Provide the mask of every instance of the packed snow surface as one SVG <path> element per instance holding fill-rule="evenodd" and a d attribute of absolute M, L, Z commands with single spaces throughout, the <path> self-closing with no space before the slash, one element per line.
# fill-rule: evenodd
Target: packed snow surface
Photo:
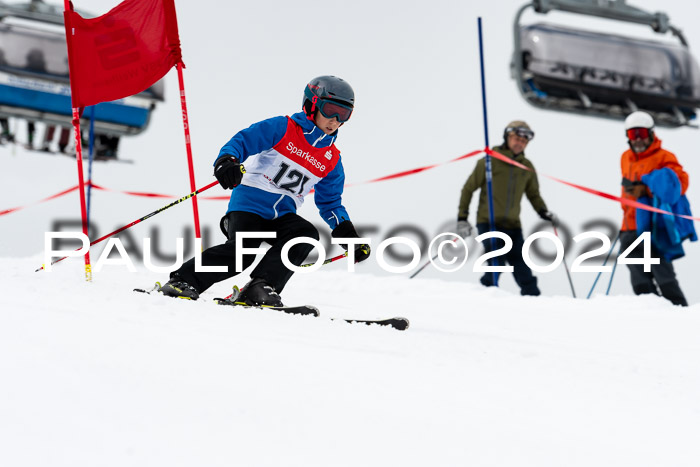
<path fill-rule="evenodd" d="M 289 304 L 313 303 L 322 310 L 319 318 L 217 306 L 210 299 L 228 293 L 233 280 L 215 285 L 197 302 L 135 293 L 131 290 L 164 278 L 142 269 L 135 273 L 107 266 L 91 284 L 84 281 L 81 262 L 74 259 L 49 273 L 33 273 L 41 258 L 3 260 L 5 294 L 0 297 L 0 431 L 2 464 L 10 466 L 194 466 L 352 466 L 363 465 L 694 466 L 700 458 L 697 434 L 700 430 L 700 305 L 681 310 L 658 297 L 597 296 L 587 301 L 562 296 L 525 298 L 500 290 L 432 279 L 375 276 L 348 272 L 340 266 L 293 278 L 283 298 Z M 412 324 L 406 331 L 334 321 L 329 318 L 375 318 L 404 315 Z"/>

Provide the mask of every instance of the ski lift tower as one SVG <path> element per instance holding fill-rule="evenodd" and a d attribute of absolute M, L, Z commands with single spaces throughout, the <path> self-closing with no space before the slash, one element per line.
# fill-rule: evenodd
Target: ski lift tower
<path fill-rule="evenodd" d="M 643 110 L 653 115 L 658 125 L 672 127 L 695 126 L 696 109 L 700 108 L 700 70 L 681 31 L 670 23 L 669 17 L 663 12 L 650 13 L 627 4 L 624 0 L 534 0 L 518 9 L 514 22 L 514 50 L 511 63 L 511 72 L 524 99 L 532 105 L 542 109 L 562 111 L 603 118 L 623 119 L 632 111 Z M 671 33 L 679 44 L 626 37 L 618 34 L 593 32 L 544 23 L 537 23 L 524 26 L 520 24 L 523 13 L 530 8 L 540 14 L 559 11 L 651 26 L 652 31 L 661 34 Z"/>

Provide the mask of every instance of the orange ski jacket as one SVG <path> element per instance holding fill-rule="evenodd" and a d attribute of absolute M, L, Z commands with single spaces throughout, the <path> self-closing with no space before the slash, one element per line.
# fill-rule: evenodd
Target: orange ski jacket
<path fill-rule="evenodd" d="M 661 140 L 655 137 L 654 140 L 648 149 L 641 153 L 635 153 L 630 149 L 626 150 L 622 155 L 621 160 L 621 165 L 622 177 L 632 181 L 641 181 L 641 177 L 655 170 L 662 168 L 669 168 L 675 172 L 679 179 L 681 186 L 681 194 L 685 194 L 689 183 L 689 177 L 673 153 L 661 148 Z M 623 217 L 622 231 L 636 231 L 636 208 L 622 203 Z M 627 199 L 637 201 L 634 197 L 626 193 L 623 186 L 621 189 L 621 197 Z"/>

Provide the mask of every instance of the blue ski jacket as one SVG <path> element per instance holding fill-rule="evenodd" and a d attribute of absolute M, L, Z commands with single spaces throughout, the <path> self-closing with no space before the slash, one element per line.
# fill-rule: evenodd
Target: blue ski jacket
<path fill-rule="evenodd" d="M 640 234 L 645 231 L 650 231 L 652 243 L 667 261 L 679 258 L 685 255 L 682 242 L 687 239 L 694 241 L 698 240 L 693 221 L 685 218 L 656 213 L 641 209 L 636 209 L 636 215 L 637 233 Z M 639 202 L 676 214 L 692 216 L 689 203 L 686 196 L 681 194 L 681 186 L 679 178 L 673 170 L 668 168 L 660 168 L 642 176 L 641 181 L 648 186 L 653 196 L 649 197 L 645 196 L 638 199 Z"/>
<path fill-rule="evenodd" d="M 217 159 L 225 155 L 235 156 L 242 164 L 248 162 L 242 184 L 233 189 L 227 211 L 242 211 L 254 213 L 266 219 L 274 219 L 288 213 L 295 213 L 303 201 L 304 196 L 313 188 L 315 203 L 324 221 L 333 229 L 342 222 L 351 219 L 341 201 L 345 177 L 339 153 L 334 145 L 338 132 L 326 136 L 302 111 L 289 117 L 282 116 L 270 118 L 254 124 L 233 136 L 221 149 Z M 277 150 L 287 142 L 286 136 L 295 129 L 311 147 L 305 152 L 289 143 L 293 154 L 302 158 L 306 157 L 305 167 L 300 166 L 284 158 Z M 318 167 L 325 170 L 326 162 L 329 168 L 328 173 L 318 171 Z M 319 148 L 329 148 L 324 157 L 317 154 L 325 152 Z M 331 158 L 335 166 L 330 170 Z M 315 173 L 305 172 L 306 167 Z"/>

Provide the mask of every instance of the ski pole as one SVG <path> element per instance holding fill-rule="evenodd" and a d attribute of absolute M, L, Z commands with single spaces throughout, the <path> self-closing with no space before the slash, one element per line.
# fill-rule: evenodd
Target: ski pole
<path fill-rule="evenodd" d="M 94 245 L 125 230 L 162 212 L 167 209 L 185 201 L 210 188 L 220 183 L 216 180 L 208 185 L 185 196 L 180 198 L 166 206 L 160 208 L 126 225 L 90 243 L 90 246 Z M 65 256 L 51 262 L 51 265 L 55 264 L 67 258 L 69 256 Z M 44 265 L 34 271 L 37 272 L 44 269 Z M 240 170 L 243 170 L 242 165 Z M 80 249 L 76 249 L 77 252 Z"/>
<path fill-rule="evenodd" d="M 342 254 L 336 256 L 325 260 L 321 265 L 322 266 L 336 261 L 344 258 L 348 256 L 348 252 L 347 251 Z M 306 263 L 308 264 L 303 264 L 298 267 L 308 267 L 313 266 L 317 263 Z"/>
<path fill-rule="evenodd" d="M 415 272 L 408 278 L 411 279 L 412 279 L 424 269 L 438 257 L 438 254 L 437 254 L 434 256 L 422 266 Z"/>
<path fill-rule="evenodd" d="M 613 270 L 612 270 L 609 282 L 608 287 L 606 291 L 606 296 L 609 295 L 609 294 L 614 276 L 616 270 L 617 262 L 618 261 L 615 261 L 613 266 Z M 619 255 L 619 250 L 618 252 L 618 257 Z"/>
<path fill-rule="evenodd" d="M 321 265 L 325 265 L 336 261 L 344 258 L 348 256 L 348 252 L 347 251 L 342 254 L 325 260 Z M 298 267 L 308 267 L 313 266 L 316 264 L 314 263 L 310 263 L 306 264 L 303 264 Z"/>
<path fill-rule="evenodd" d="M 587 296 L 587 299 L 591 299 L 590 298 L 597 283 L 602 273 L 602 271 L 597 273 L 597 275 L 591 288 Z M 603 266 L 605 266 L 619 238 L 619 233 L 618 233 L 608 254 L 605 259 L 603 263 Z"/>
<path fill-rule="evenodd" d="M 321 265 L 325 265 L 336 261 L 344 258 L 348 256 L 348 252 L 347 251 L 342 254 L 325 260 Z M 240 289 L 238 289 L 238 286 L 234 286 L 234 292 L 225 297 L 224 296 L 224 300 L 235 300 L 240 294 Z M 316 263 L 309 263 L 307 264 L 303 264 L 298 267 L 307 267 L 312 266 Z"/>
<path fill-rule="evenodd" d="M 439 256 L 439 252 L 438 252 L 428 261 L 409 277 L 409 280 L 413 278 L 417 275 L 430 264 Z M 459 238 L 457 237 L 456 237 L 452 239 L 452 242 L 454 242 Z"/>
<path fill-rule="evenodd" d="M 571 289 L 573 297 L 574 298 L 576 298 L 576 295 L 574 287 L 568 266 L 566 262 L 565 253 L 563 253 L 563 262 L 567 276 Z M 552 223 L 553 229 L 556 237 L 559 237 L 556 226 L 553 221 Z"/>

